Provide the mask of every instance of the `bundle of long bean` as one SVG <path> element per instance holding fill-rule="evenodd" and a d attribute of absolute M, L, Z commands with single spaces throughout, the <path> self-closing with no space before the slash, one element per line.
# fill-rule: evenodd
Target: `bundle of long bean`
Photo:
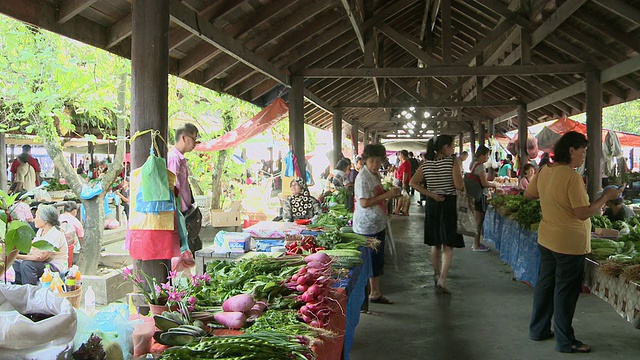
<path fill-rule="evenodd" d="M 168 348 L 159 359 L 173 360 L 202 359 L 226 359 L 283 360 L 299 359 L 303 360 L 312 359 L 316 356 L 311 350 L 304 338 L 292 336 L 274 332 L 260 332 L 251 334 L 245 334 L 237 336 L 219 336 L 203 338 L 200 342 L 190 345 Z"/>

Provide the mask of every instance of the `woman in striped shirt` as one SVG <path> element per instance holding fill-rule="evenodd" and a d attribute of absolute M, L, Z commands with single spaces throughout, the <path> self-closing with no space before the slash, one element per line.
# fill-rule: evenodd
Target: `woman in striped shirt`
<path fill-rule="evenodd" d="M 446 135 L 441 135 L 428 141 L 426 159 L 410 181 L 410 185 L 427 197 L 425 212 L 424 243 L 431 246 L 431 256 L 434 269 L 434 277 L 437 290 L 447 294 L 451 293 L 446 285 L 447 275 L 452 263 L 452 249 L 465 247 L 462 235 L 457 233 L 457 221 L 456 190 L 461 190 L 465 187 L 460 169 L 459 159 L 452 156 L 454 152 L 452 136 Z"/>

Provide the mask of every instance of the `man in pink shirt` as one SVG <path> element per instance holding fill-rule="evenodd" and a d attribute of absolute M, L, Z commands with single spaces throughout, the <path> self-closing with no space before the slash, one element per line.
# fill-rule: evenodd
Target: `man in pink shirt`
<path fill-rule="evenodd" d="M 202 216 L 200 210 L 192 206 L 194 202 L 189 181 L 189 172 L 187 159 L 184 156 L 185 153 L 192 151 L 199 142 L 198 138 L 199 134 L 198 129 L 192 124 L 186 123 L 175 130 L 175 145 L 168 151 L 167 158 L 167 168 L 176 175 L 176 180 L 175 187 L 178 191 L 181 202 L 180 210 L 184 214 L 188 233 L 189 244 L 190 252 L 185 252 L 181 257 L 181 261 L 188 267 L 194 264 L 191 252 L 194 252 L 202 248 L 202 243 L 199 237 Z"/>
<path fill-rule="evenodd" d="M 198 142 L 199 130 L 192 124 L 187 123 L 176 129 L 175 134 L 176 144 L 168 151 L 167 160 L 167 168 L 176 175 L 176 181 L 175 186 L 181 199 L 181 211 L 184 213 L 189 209 L 193 201 L 191 190 L 189 183 L 189 172 L 187 159 L 185 158 L 184 154 L 193 150 Z"/>

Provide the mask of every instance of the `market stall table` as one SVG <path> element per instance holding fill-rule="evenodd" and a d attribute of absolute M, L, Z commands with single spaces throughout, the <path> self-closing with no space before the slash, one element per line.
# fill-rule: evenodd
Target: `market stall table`
<path fill-rule="evenodd" d="M 489 207 L 483 224 L 484 228 L 485 240 L 494 244 L 496 248 L 500 253 L 500 259 L 511 267 L 517 280 L 525 282 L 535 287 L 538 275 L 540 256 L 537 243 L 537 232 L 523 229 L 518 223 L 498 213 L 493 207 Z M 588 288 L 590 292 L 612 305 L 617 312 L 627 320 L 631 322 L 640 315 L 640 284 L 627 281 L 620 277 L 613 277 L 605 274 L 600 270 L 600 266 L 597 262 L 586 258 L 584 286 Z"/>

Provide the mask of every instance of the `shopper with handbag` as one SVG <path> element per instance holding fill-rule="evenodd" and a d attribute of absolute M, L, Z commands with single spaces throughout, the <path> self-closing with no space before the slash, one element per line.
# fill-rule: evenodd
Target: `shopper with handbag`
<path fill-rule="evenodd" d="M 176 143 L 168 152 L 167 159 L 167 168 L 176 175 L 175 187 L 178 191 L 178 195 L 180 198 L 180 210 L 185 217 L 186 226 L 188 231 L 188 238 L 190 253 L 185 256 L 181 256 L 189 267 L 193 261 L 192 258 L 193 253 L 202 248 L 202 243 L 199 236 L 202 218 L 202 214 L 195 203 L 189 182 L 189 173 L 188 162 L 184 155 L 188 152 L 192 151 L 199 142 L 199 132 L 196 126 L 190 123 L 186 123 L 174 131 Z"/>
<path fill-rule="evenodd" d="M 465 184 L 468 194 L 474 198 L 475 202 L 476 236 L 475 234 L 472 249 L 474 252 L 485 252 L 490 250 L 486 245 L 479 243 L 483 232 L 483 224 L 487 207 L 487 198 L 490 188 L 497 188 L 497 183 L 488 181 L 486 167 L 483 165 L 489 160 L 490 149 L 481 144 L 477 149 L 474 155 L 474 161 L 471 168 L 471 172 L 465 175 Z"/>
<path fill-rule="evenodd" d="M 453 138 L 448 135 L 441 135 L 428 141 L 426 159 L 410 181 L 410 185 L 423 195 L 427 196 L 425 211 L 424 242 L 431 247 L 431 257 L 434 270 L 434 280 L 436 287 L 439 292 L 447 294 L 451 293 L 446 284 L 447 276 L 452 262 L 453 248 L 461 248 L 465 246 L 463 238 L 457 231 L 457 214 L 456 191 L 464 189 L 464 184 L 458 158 L 454 157 Z"/>

